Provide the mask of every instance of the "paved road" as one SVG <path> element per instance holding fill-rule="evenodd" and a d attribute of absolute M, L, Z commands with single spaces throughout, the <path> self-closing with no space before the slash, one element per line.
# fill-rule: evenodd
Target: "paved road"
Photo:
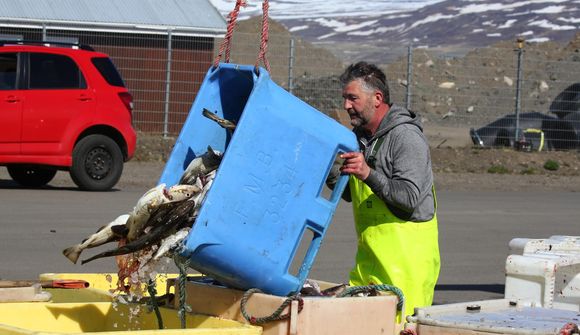
<path fill-rule="evenodd" d="M 435 297 L 435 303 L 444 303 L 499 298 L 503 297 L 504 271 L 505 258 L 508 254 L 508 242 L 515 237 L 543 238 L 553 235 L 578 235 L 580 193 L 566 192 L 473 192 L 439 191 L 440 246 L 442 257 L 442 269 Z M 83 266 L 70 263 L 61 253 L 62 249 L 78 242 L 102 225 L 132 208 L 136 201 L 150 185 L 136 184 L 125 184 L 121 190 L 103 193 L 97 193 L 78 191 L 68 179 L 57 186 L 39 190 L 18 189 L 2 171 L 0 175 L 0 251 L 0 279 L 32 279 L 45 272 L 102 272 L 115 271 L 113 259 L 98 260 Z M 356 244 L 352 224 L 352 216 L 349 204 L 341 203 L 335 214 L 334 220 L 328 231 L 309 277 L 334 282 L 344 282 L 353 261 Z"/>

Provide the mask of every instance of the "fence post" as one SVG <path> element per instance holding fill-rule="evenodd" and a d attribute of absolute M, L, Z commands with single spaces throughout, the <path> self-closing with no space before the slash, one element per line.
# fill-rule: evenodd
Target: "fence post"
<path fill-rule="evenodd" d="M 43 23 L 42 26 L 42 41 L 46 41 L 47 39 L 47 30 L 46 23 Z"/>
<path fill-rule="evenodd" d="M 517 70 L 516 93 L 515 116 L 516 120 L 515 131 L 514 145 L 517 145 L 519 138 L 519 131 L 520 133 L 519 125 L 520 121 L 521 101 L 522 63 L 523 54 L 524 38 L 519 36 L 517 39 L 517 47 L 516 51 L 518 52 L 517 65 Z"/>
<path fill-rule="evenodd" d="M 289 93 L 293 93 L 293 71 L 295 59 L 294 53 L 295 51 L 294 42 L 295 42 L 293 37 L 290 38 L 289 55 L 289 59 L 288 80 L 288 89 Z"/>
<path fill-rule="evenodd" d="M 408 111 L 411 107 L 411 97 L 412 75 L 412 59 L 413 53 L 412 49 L 412 45 L 411 43 L 408 47 L 407 68 L 407 75 L 406 96 L 406 108 Z"/>
<path fill-rule="evenodd" d="M 166 77 L 165 102 L 164 113 L 163 136 L 165 139 L 168 135 L 169 110 L 170 98 L 171 77 L 172 59 L 172 30 L 168 28 L 167 43 L 167 54 Z"/>

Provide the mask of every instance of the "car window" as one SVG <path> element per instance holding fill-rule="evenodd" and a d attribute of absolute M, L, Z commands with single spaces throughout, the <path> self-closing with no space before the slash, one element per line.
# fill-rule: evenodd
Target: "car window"
<path fill-rule="evenodd" d="M 17 53 L 0 53 L 0 90 L 12 90 L 16 89 L 16 85 L 17 63 Z"/>
<path fill-rule="evenodd" d="M 30 66 L 29 85 L 29 89 L 71 89 L 86 88 L 86 82 L 81 72 L 75 62 L 69 57 L 62 55 L 43 53 L 31 53 L 29 61 Z"/>
<path fill-rule="evenodd" d="M 109 58 L 104 58 L 100 57 L 98 58 L 92 58 L 92 62 L 103 77 L 110 85 L 115 86 L 121 87 L 125 87 L 124 83 L 120 75 L 112 62 Z"/>

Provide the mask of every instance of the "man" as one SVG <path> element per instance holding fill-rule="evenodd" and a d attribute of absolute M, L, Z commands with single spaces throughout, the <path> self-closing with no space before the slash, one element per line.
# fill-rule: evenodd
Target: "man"
<path fill-rule="evenodd" d="M 438 277 L 440 266 L 435 196 L 429 148 L 418 115 L 390 102 L 389 91 L 385 75 L 376 65 L 360 62 L 349 66 L 340 78 L 343 85 L 344 108 L 348 113 L 362 152 L 347 152 L 340 156 L 344 161 L 339 169 L 334 168 L 328 180 L 328 186 L 333 187 L 340 172 L 350 175 L 349 185 L 343 196 L 347 201 L 352 201 L 356 231 L 358 236 L 358 247 L 355 266 L 350 273 L 350 285 L 389 284 L 401 289 L 405 297 L 405 315 L 412 315 L 415 307 L 428 306 L 432 303 L 435 283 Z"/>

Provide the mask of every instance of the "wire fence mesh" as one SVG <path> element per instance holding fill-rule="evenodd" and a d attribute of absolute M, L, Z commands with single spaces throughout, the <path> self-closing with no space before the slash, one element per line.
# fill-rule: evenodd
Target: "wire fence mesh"
<path fill-rule="evenodd" d="M 485 146 L 509 145 L 517 146 L 519 142 L 529 142 L 535 151 L 542 141 L 543 148 L 556 149 L 580 148 L 580 36 L 566 45 L 551 43 L 518 44 L 514 41 L 474 50 L 460 57 L 452 53 L 435 55 L 426 49 L 409 47 L 386 50 L 378 56 L 389 81 L 392 102 L 408 107 L 422 115 L 425 127 L 432 125 L 462 129 L 466 132 L 473 128 L 471 133 L 474 143 Z M 172 36 L 171 31 L 154 34 L 128 34 L 84 31 L 1 27 L 0 34 L 36 40 L 71 39 L 90 45 L 97 50 L 109 54 L 121 73 L 135 101 L 134 122 L 136 130 L 155 134 L 174 135 L 178 134 L 207 71 L 211 66 L 217 54 L 221 40 L 207 37 Z M 270 63 L 272 80 L 312 106 L 348 126 L 348 117 L 342 106 L 341 88 L 338 77 L 347 65 L 326 49 L 294 37 L 287 31 L 270 32 L 267 57 Z M 256 64 L 260 45 L 260 35 L 257 28 L 255 33 L 236 33 L 232 41 L 230 63 Z"/>

